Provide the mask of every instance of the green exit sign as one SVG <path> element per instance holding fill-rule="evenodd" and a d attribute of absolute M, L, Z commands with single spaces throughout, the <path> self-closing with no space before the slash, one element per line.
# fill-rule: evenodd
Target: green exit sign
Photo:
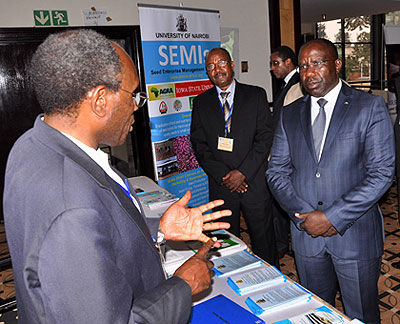
<path fill-rule="evenodd" d="M 33 11 L 35 26 L 49 26 L 51 25 L 50 18 L 50 14 L 49 10 L 35 10 Z"/>
<path fill-rule="evenodd" d="M 35 26 L 64 26 L 69 25 L 67 11 L 65 10 L 50 10 L 38 10 L 34 10 L 33 13 Z"/>
<path fill-rule="evenodd" d="M 52 10 L 52 21 L 54 26 L 68 25 L 68 20 L 67 11 L 65 10 Z"/>

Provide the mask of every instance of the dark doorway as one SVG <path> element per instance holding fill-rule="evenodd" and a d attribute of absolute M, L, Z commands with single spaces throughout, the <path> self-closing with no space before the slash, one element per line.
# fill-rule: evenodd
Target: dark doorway
<path fill-rule="evenodd" d="M 2 199 L 4 186 L 4 176 L 7 158 L 11 148 L 20 135 L 33 126 L 33 122 L 41 110 L 27 79 L 26 68 L 36 48 L 49 34 L 67 29 L 68 28 L 15 28 L 0 29 L 0 141 L 0 194 L 1 200 L 0 221 L 3 217 Z M 146 106 L 135 113 L 135 125 L 128 142 L 129 163 L 122 161 L 117 157 L 112 155 L 113 149 L 109 148 L 111 155 L 111 162 L 123 173 L 128 177 L 140 175 L 145 175 L 154 179 L 153 159 L 152 157 L 148 114 Z M 139 87 L 141 91 L 145 90 L 139 26 L 120 26 L 118 27 L 99 27 L 93 28 L 123 46 L 133 60 L 137 68 L 140 81 Z"/>

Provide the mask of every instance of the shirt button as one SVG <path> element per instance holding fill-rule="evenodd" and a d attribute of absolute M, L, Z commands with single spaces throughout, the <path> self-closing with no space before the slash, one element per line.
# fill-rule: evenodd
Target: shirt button
<path fill-rule="evenodd" d="M 318 172 L 314 175 L 318 178 L 320 178 L 321 174 Z"/>
<path fill-rule="evenodd" d="M 319 200 L 318 205 L 323 205 L 323 203 L 324 202 L 320 201 Z"/>

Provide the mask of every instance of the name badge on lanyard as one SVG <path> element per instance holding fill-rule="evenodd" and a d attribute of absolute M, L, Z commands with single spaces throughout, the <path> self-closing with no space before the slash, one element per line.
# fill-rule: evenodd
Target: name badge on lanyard
<path fill-rule="evenodd" d="M 218 137 L 218 145 L 217 149 L 220 150 L 231 152 L 233 151 L 233 138 L 225 137 Z"/>

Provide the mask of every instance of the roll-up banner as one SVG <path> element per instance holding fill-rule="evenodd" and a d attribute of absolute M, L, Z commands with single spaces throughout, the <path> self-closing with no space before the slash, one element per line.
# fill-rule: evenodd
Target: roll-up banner
<path fill-rule="evenodd" d="M 209 50 L 220 45 L 219 11 L 187 8 L 138 4 L 147 95 L 149 99 L 148 103 L 154 164 L 158 184 L 170 192 L 180 197 L 189 189 L 193 193 L 189 205 L 193 207 L 208 202 L 208 179 L 195 158 L 190 141 L 190 128 L 193 99 L 197 95 L 212 87 L 206 72 L 204 59 Z"/>
<path fill-rule="evenodd" d="M 392 26 L 388 25 L 384 27 L 384 31 L 386 48 L 387 68 L 388 92 L 388 108 L 393 124 L 397 116 L 395 82 L 394 82 L 396 78 L 400 77 L 400 26 Z"/>

